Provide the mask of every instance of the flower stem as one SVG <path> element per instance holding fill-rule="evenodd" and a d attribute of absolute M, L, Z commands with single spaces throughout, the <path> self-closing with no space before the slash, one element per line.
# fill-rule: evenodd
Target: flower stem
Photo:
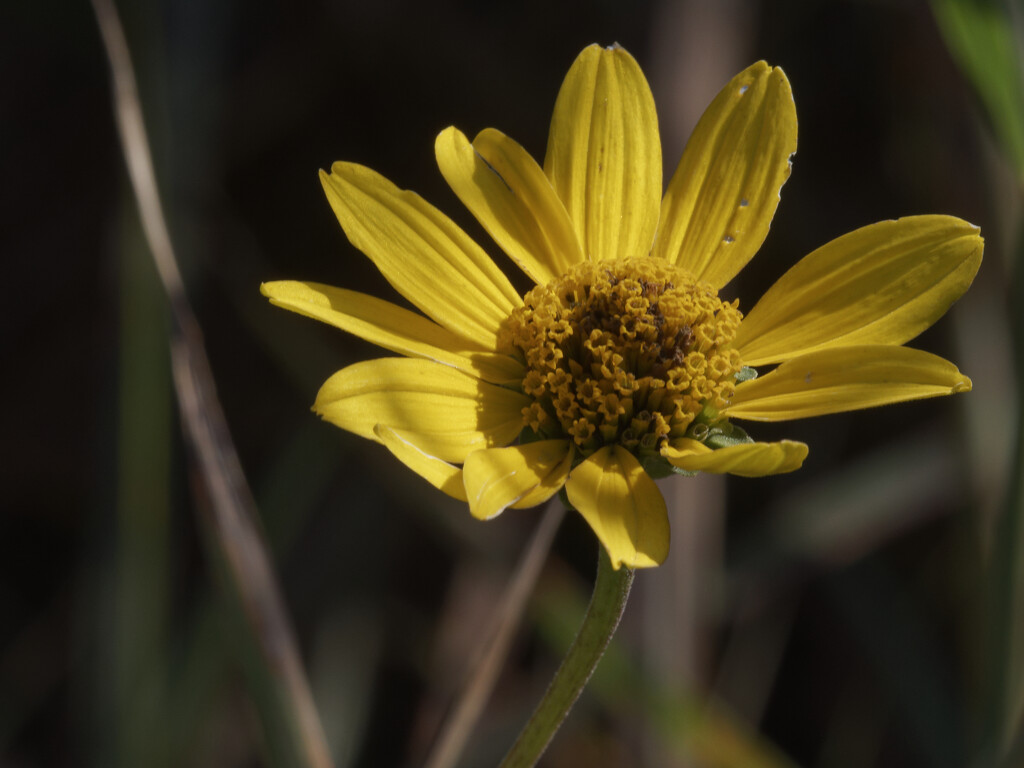
<path fill-rule="evenodd" d="M 545 750 L 591 676 L 617 628 L 628 598 L 634 574 L 630 568 L 613 569 L 608 555 L 604 548 L 600 547 L 599 560 L 593 595 L 582 625 L 569 650 L 543 698 L 499 768 L 528 768 L 534 765 Z"/>

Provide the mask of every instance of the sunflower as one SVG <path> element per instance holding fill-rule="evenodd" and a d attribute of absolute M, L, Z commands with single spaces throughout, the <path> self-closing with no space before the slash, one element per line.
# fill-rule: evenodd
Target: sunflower
<path fill-rule="evenodd" d="M 532 507 L 559 493 L 587 520 L 616 567 L 658 566 L 668 555 L 670 533 L 665 501 L 653 480 L 674 473 L 728 473 L 751 478 L 799 469 L 809 449 L 800 441 L 755 442 L 735 422 L 795 419 L 971 390 L 971 382 L 950 361 L 902 345 L 936 321 L 969 286 L 983 258 L 979 228 L 950 216 L 915 216 L 868 225 L 818 248 L 787 271 L 746 315 L 718 293 L 749 261 L 766 237 L 796 150 L 797 122 L 790 86 L 782 70 L 759 61 L 731 79 L 696 126 L 663 197 L 660 140 L 653 96 L 637 62 L 622 48 L 591 46 L 578 55 L 558 93 L 543 167 L 504 133 L 487 128 L 472 140 L 451 126 L 435 139 L 436 160 L 447 183 L 502 250 L 537 285 L 522 297 L 483 249 L 438 209 L 363 166 L 339 161 L 320 176 L 329 201 L 350 242 L 371 259 L 392 286 L 423 314 L 365 294 L 315 283 L 279 281 L 260 286 L 271 303 L 344 329 L 401 356 L 358 362 L 330 376 L 312 408 L 330 423 L 386 446 L 400 461 L 443 492 L 468 503 L 473 516 L 488 520 L 508 508 Z"/>

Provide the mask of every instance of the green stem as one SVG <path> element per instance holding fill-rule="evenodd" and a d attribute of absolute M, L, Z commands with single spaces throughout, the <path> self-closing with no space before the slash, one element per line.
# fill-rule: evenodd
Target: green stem
<path fill-rule="evenodd" d="M 607 647 L 618 625 L 626 604 L 635 572 L 625 567 L 615 571 L 604 548 L 600 547 L 599 560 L 593 595 L 582 625 L 569 650 L 543 698 L 499 768 L 528 768 L 534 765 L 543 753 L 588 681 Z"/>

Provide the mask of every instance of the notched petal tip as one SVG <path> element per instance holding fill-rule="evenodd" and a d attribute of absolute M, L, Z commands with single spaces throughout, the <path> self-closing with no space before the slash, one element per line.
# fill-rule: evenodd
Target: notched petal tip
<path fill-rule="evenodd" d="M 748 85 L 762 76 L 766 73 L 771 73 L 774 69 L 766 61 L 762 59 L 748 66 L 737 79 L 737 85 Z"/>
<path fill-rule="evenodd" d="M 772 66 L 768 65 L 770 69 L 769 77 L 782 92 L 788 95 L 791 101 L 794 101 L 791 84 L 784 70 L 781 66 Z"/>
<path fill-rule="evenodd" d="M 952 394 L 964 393 L 972 391 L 973 385 L 972 380 L 964 375 L 963 380 L 954 385 L 951 391 Z"/>
<path fill-rule="evenodd" d="M 435 139 L 434 146 L 436 156 L 446 150 L 449 146 L 453 149 L 460 149 L 469 143 L 465 135 L 455 125 L 449 125 L 438 133 Z"/>
<path fill-rule="evenodd" d="M 263 281 L 260 285 L 260 292 L 264 297 L 268 298 L 273 305 L 288 309 L 295 309 L 294 304 L 303 303 L 323 307 L 330 307 L 330 300 L 322 293 L 317 291 L 318 284 L 308 282 L 292 280 Z"/>
<path fill-rule="evenodd" d="M 329 174 L 321 169 L 320 173 L 321 177 L 335 175 L 343 175 L 347 172 L 362 167 L 359 164 L 348 161 L 334 161 L 331 165 Z"/>

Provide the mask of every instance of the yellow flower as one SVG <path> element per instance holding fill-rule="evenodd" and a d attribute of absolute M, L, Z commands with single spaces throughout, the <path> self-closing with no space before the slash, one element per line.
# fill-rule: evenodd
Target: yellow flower
<path fill-rule="evenodd" d="M 796 149 L 797 121 L 789 84 L 782 70 L 758 61 L 735 77 L 713 101 L 696 128 L 662 199 L 661 149 L 653 97 L 638 64 L 623 48 L 594 46 L 580 53 L 558 94 L 543 168 L 518 143 L 490 128 L 471 141 L 452 126 L 436 137 L 436 160 L 449 185 L 504 252 L 537 284 L 523 298 L 485 252 L 443 213 L 364 166 L 339 162 L 320 178 L 347 237 L 423 315 L 370 296 L 324 285 L 289 281 L 265 283 L 261 291 L 275 304 L 344 329 L 404 357 L 358 362 L 329 377 L 316 398 L 314 411 L 341 428 L 382 443 L 402 462 L 442 491 L 466 501 L 478 519 L 541 503 L 561 491 L 590 524 L 616 566 L 657 566 L 669 553 L 669 525 L 664 501 L 652 478 L 680 471 L 760 476 L 798 469 L 808 451 L 800 442 L 754 443 L 732 420 L 788 420 L 970 390 L 971 383 L 951 362 L 902 345 L 933 323 L 968 288 L 981 262 L 983 242 L 975 226 L 948 216 L 917 216 L 865 226 L 812 252 L 788 271 L 745 316 L 717 293 L 743 268 L 765 239 Z M 758 379 L 750 366 L 777 366 Z"/>

